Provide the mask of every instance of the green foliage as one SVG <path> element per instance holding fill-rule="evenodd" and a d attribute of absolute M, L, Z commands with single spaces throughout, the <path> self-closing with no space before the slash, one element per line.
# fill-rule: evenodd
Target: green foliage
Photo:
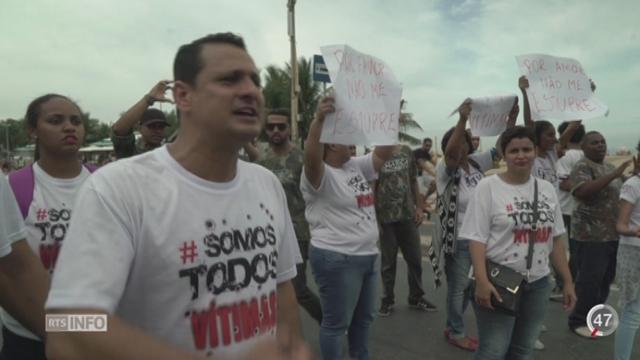
<path fill-rule="evenodd" d="M 101 122 L 97 119 L 91 117 L 89 112 L 85 112 L 87 113 L 83 113 L 83 118 L 85 125 L 85 144 L 93 143 L 109 137 L 110 135 L 110 127 L 108 124 Z"/>
<path fill-rule="evenodd" d="M 399 131 L 399 141 L 408 143 L 411 145 L 417 145 L 421 144 L 421 140 L 418 138 L 411 135 L 406 131 L 411 130 L 416 130 L 423 131 L 422 127 L 413 119 L 413 114 L 405 111 L 406 104 L 409 103 L 405 99 L 401 100 L 399 123 L 400 128 Z"/>
<path fill-rule="evenodd" d="M 313 118 L 321 93 L 320 84 L 312 80 L 312 61 L 301 56 L 298 60 L 298 74 L 300 90 L 298 104 L 298 108 L 300 116 L 299 120 L 299 135 L 301 139 L 305 139 L 308 127 Z M 290 63 L 285 63 L 284 68 L 281 68 L 274 65 L 269 65 L 265 69 L 263 93 L 265 100 L 266 109 L 283 108 L 291 109 L 291 75 L 292 69 Z M 266 140 L 263 133 L 260 140 Z"/>
<path fill-rule="evenodd" d="M 12 150 L 18 147 L 26 146 L 29 142 L 24 120 L 7 119 L 0 122 L 0 143 L 2 148 L 5 149 L 7 136 L 6 131 L 8 130 L 9 149 Z"/>

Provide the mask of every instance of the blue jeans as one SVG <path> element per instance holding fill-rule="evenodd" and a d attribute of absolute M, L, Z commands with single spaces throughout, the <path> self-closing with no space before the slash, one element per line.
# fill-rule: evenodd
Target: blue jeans
<path fill-rule="evenodd" d="M 453 338 L 460 339 L 465 336 L 464 327 L 464 313 L 469 304 L 470 296 L 470 287 L 471 283 L 468 276 L 471 265 L 471 259 L 469 249 L 469 240 L 462 241 L 458 240 L 456 246 L 456 253 L 452 256 L 447 255 L 445 258 L 445 269 L 447 284 L 447 317 L 446 326 Z"/>
<path fill-rule="evenodd" d="M 473 358 L 475 360 L 518 360 L 533 359 L 533 349 L 535 342 L 539 335 L 549 301 L 548 300 L 552 286 L 548 276 L 534 282 L 524 285 L 518 316 L 514 317 L 479 306 L 474 302 L 473 306 L 477 319 L 479 342 L 479 346 Z"/>
<path fill-rule="evenodd" d="M 379 265 L 377 260 L 379 255 L 354 256 L 322 249 L 311 246 L 309 258 L 315 280 L 318 286 L 323 315 L 319 333 L 321 353 L 324 360 L 338 360 L 343 358 L 343 338 L 348 329 L 349 356 L 356 359 L 369 359 L 368 346 L 370 327 L 375 317 L 377 277 Z"/>
<path fill-rule="evenodd" d="M 619 326 L 616 331 L 615 340 L 615 360 L 627 360 L 631 359 L 634 341 L 636 332 L 640 326 L 640 298 L 636 298 L 635 300 L 627 304 L 622 311 Z"/>

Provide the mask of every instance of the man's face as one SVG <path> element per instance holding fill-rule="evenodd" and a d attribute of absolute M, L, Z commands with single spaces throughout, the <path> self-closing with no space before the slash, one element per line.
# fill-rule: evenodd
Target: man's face
<path fill-rule="evenodd" d="M 160 146 L 166 135 L 165 132 L 167 125 L 161 122 L 150 123 L 146 123 L 140 126 L 140 132 L 143 140 L 147 144 L 154 146 Z"/>
<path fill-rule="evenodd" d="M 585 157 L 595 162 L 600 163 L 603 161 L 606 155 L 607 147 L 606 142 L 604 138 L 601 134 L 597 133 L 592 133 L 584 138 L 583 142 L 582 147 Z"/>
<path fill-rule="evenodd" d="M 202 67 L 196 78 L 194 87 L 178 80 L 175 85 L 174 96 L 181 111 L 193 126 L 206 133 L 210 138 L 214 138 L 220 142 L 245 143 L 253 139 L 259 134 L 261 126 L 260 115 L 263 109 L 264 101 L 260 87 L 260 79 L 253 60 L 245 50 L 229 44 L 206 44 L 201 48 L 200 57 Z"/>
<path fill-rule="evenodd" d="M 473 150 L 475 151 L 479 148 L 480 142 L 480 138 L 477 136 L 473 136 L 472 135 L 471 140 L 473 146 Z"/>
<path fill-rule="evenodd" d="M 427 152 L 431 150 L 432 144 L 432 142 L 430 141 L 425 141 L 422 146 L 423 150 L 427 151 Z"/>
<path fill-rule="evenodd" d="M 275 146 L 279 146 L 287 143 L 289 139 L 290 130 L 288 124 L 288 118 L 283 115 L 269 115 L 267 118 L 265 128 L 270 144 Z"/>

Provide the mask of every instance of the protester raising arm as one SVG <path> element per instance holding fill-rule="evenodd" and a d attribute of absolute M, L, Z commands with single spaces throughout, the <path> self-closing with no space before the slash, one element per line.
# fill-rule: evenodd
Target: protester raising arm
<path fill-rule="evenodd" d="M 320 185 L 324 172 L 324 144 L 320 143 L 320 139 L 322 128 L 326 115 L 335 111 L 334 105 L 335 101 L 334 96 L 327 96 L 320 101 L 314 118 L 310 126 L 307 138 L 305 142 L 304 155 L 304 169 L 305 175 L 313 187 L 317 189 Z"/>
<path fill-rule="evenodd" d="M 115 135 L 120 136 L 124 136 L 131 132 L 132 130 L 142 117 L 143 113 L 156 102 L 174 103 L 173 101 L 165 96 L 166 91 L 170 89 L 169 85 L 173 82 L 166 80 L 162 80 L 155 85 L 152 89 L 130 108 L 113 124 L 112 129 Z"/>
<path fill-rule="evenodd" d="M 465 136 L 465 129 L 468 118 L 471 111 L 472 105 L 471 99 L 467 98 L 458 108 L 459 115 L 459 119 L 444 151 L 444 158 L 447 169 L 451 169 L 459 167 L 467 152 L 465 152 L 463 148 L 466 143 Z"/>
<path fill-rule="evenodd" d="M 522 93 L 523 99 L 523 109 L 524 123 L 526 127 L 534 128 L 534 123 L 531 116 L 531 112 L 529 100 L 527 94 L 527 90 L 529 87 L 529 82 L 526 76 L 522 75 L 519 79 L 518 85 Z"/>

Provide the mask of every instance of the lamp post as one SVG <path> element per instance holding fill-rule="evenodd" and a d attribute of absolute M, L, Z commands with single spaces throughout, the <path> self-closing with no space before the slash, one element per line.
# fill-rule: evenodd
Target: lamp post
<path fill-rule="evenodd" d="M 287 9 L 288 7 L 288 33 L 290 41 L 290 53 L 291 57 L 290 61 L 291 67 L 291 135 L 294 142 L 298 142 L 298 94 L 300 90 L 298 82 L 298 71 L 296 50 L 295 31 L 295 8 L 296 0 L 288 0 Z"/>

